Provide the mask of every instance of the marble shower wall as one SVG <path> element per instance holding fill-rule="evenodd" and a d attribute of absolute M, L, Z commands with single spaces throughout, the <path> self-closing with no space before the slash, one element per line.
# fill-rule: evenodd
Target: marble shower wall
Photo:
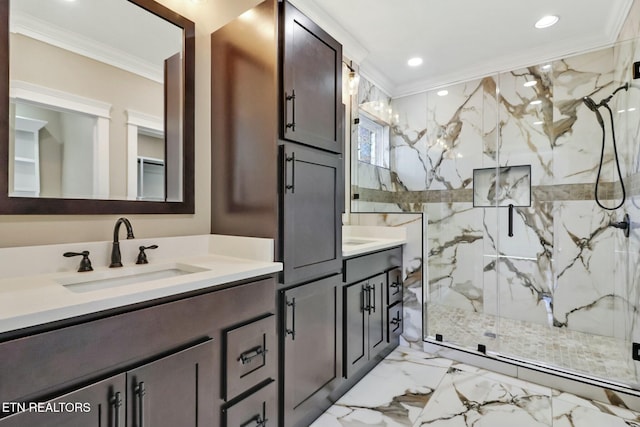
<path fill-rule="evenodd" d="M 362 193 L 359 206 L 374 205 L 379 209 L 425 212 L 425 302 L 582 332 L 640 341 L 638 310 L 640 306 L 640 166 L 640 83 L 618 93 L 610 103 L 614 116 L 622 176 L 627 190 L 623 208 L 613 212 L 600 208 L 594 201 L 594 189 L 600 158 L 602 132 L 594 114 L 581 100 L 586 95 L 598 102 L 630 78 L 631 63 L 640 59 L 640 44 L 636 38 L 609 48 L 446 87 L 448 96 L 438 96 L 436 90 L 391 100 L 392 110 L 400 116 L 391 135 L 392 167 L 383 178 L 371 173 L 356 184 L 373 189 Z M 517 165 L 531 165 L 532 206 L 515 208 L 513 238 L 507 235 L 507 208 L 474 208 L 472 203 L 473 169 Z M 599 188 L 601 202 L 612 207 L 623 198 L 614 159 L 607 110 L 600 108 L 608 132 Z M 611 221 L 620 221 L 626 211 L 636 224 L 629 240 L 619 231 L 608 226 Z M 424 335 L 434 336 L 427 323 Z"/>
<path fill-rule="evenodd" d="M 443 245 L 438 239 L 458 228 L 445 242 L 460 240 L 461 244 L 447 246 L 450 254 L 466 250 L 473 232 L 482 249 L 482 261 L 477 253 L 445 262 L 441 259 L 428 262 L 429 280 L 444 277 L 450 281 L 449 292 L 461 289 L 474 289 L 453 305 L 458 308 L 471 308 L 477 312 L 609 336 L 628 336 L 629 331 L 620 327 L 620 314 L 616 303 L 620 298 L 619 273 L 615 270 L 614 251 L 617 233 L 607 225 L 615 216 L 594 204 L 592 190 L 598 170 L 600 146 L 600 128 L 594 114 L 582 103 L 582 97 L 591 95 L 597 102 L 618 87 L 613 77 L 619 61 L 615 60 L 616 49 L 612 48 L 505 73 L 483 80 L 484 119 L 469 120 L 468 128 L 476 131 L 459 134 L 462 141 L 483 134 L 482 144 L 473 144 L 474 149 L 459 150 L 461 157 L 471 159 L 471 166 L 456 164 L 455 172 L 442 170 L 433 174 L 451 177 L 452 189 L 462 188 L 474 167 L 531 165 L 532 206 L 515 208 L 514 237 L 507 235 L 507 210 L 503 208 L 473 208 L 468 220 L 453 220 L 455 215 L 444 214 L 446 221 L 455 221 L 456 227 L 437 227 L 437 216 L 429 215 L 429 253 L 438 252 Z M 616 201 L 614 163 L 609 139 L 602 171 L 602 181 L 614 184 L 600 185 L 602 202 L 610 206 Z M 451 305 L 451 299 L 442 299 L 442 290 L 431 288 L 429 302 Z M 454 103 L 448 109 L 456 111 L 466 105 L 447 97 L 437 104 Z M 454 274 L 441 274 L 443 264 L 451 270 L 466 270 L 459 281 Z M 626 137 L 619 138 L 620 146 L 632 146 Z M 427 212 L 445 209 L 441 206 L 429 206 Z M 626 94 L 621 94 L 615 101 L 626 103 Z M 475 274 L 479 262 L 482 266 L 482 274 Z M 482 147 L 480 158 L 475 147 Z M 618 120 L 617 129 L 625 125 Z M 453 147 L 464 147 L 461 141 Z M 481 233 L 477 232 L 481 217 Z"/>

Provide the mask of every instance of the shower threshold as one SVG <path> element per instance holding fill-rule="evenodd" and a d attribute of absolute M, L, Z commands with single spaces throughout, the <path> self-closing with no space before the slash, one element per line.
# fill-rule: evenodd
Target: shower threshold
<path fill-rule="evenodd" d="M 640 412 L 640 385 L 634 386 L 556 367 L 489 352 L 485 354 L 456 345 L 428 338 L 423 340 L 423 348 L 425 352 L 508 376 L 544 386 L 563 392 L 570 393 L 588 399 Z"/>
<path fill-rule="evenodd" d="M 640 373 L 631 357 L 631 348 L 629 343 L 621 339 L 584 333 L 563 328 L 555 328 L 542 324 L 499 317 L 492 315 L 474 312 L 430 302 L 426 310 L 428 335 L 442 335 L 443 341 L 424 340 L 430 343 L 450 347 L 473 354 L 482 354 L 474 351 L 480 343 L 485 347 L 488 359 L 543 372 L 556 377 L 566 377 L 579 381 L 640 396 Z"/>

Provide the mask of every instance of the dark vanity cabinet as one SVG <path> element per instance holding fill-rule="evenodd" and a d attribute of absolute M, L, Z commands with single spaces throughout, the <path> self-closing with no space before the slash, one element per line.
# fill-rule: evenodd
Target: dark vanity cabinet
<path fill-rule="evenodd" d="M 342 153 L 344 140 L 342 93 L 342 49 L 340 44 L 286 1 L 266 0 L 211 34 L 212 176 L 211 233 L 271 238 L 276 241 L 276 258 L 284 265 L 278 286 L 278 337 L 282 358 L 279 368 L 279 392 L 280 426 L 305 426 L 330 404 L 329 395 L 341 377 L 341 328 L 335 328 L 341 311 L 340 276 L 342 266 L 341 215 L 343 210 L 344 176 Z"/>
<path fill-rule="evenodd" d="M 0 402 L 39 402 L 43 405 L 61 403 L 86 403 L 88 407 L 60 412 L 24 412 L 0 415 L 0 427 L 76 427 L 106 426 L 111 427 L 184 427 L 234 425 L 245 425 L 259 414 L 271 421 L 264 426 L 275 426 L 278 415 L 275 397 L 278 351 L 276 339 L 275 278 L 268 278 L 206 289 L 188 294 L 100 313 L 97 318 L 68 320 L 71 324 L 11 339 L 0 341 Z M 228 425 L 229 416 L 242 422 Z"/>
<path fill-rule="evenodd" d="M 402 331 L 402 277 L 401 273 L 402 257 L 401 247 L 390 249 L 345 259 L 343 272 L 345 284 L 343 288 L 344 302 L 344 349 L 344 375 L 346 379 L 360 378 L 394 348 L 399 344 L 399 336 Z"/>
<path fill-rule="evenodd" d="M 19 413 L 0 420 L 0 427 L 47 427 L 58 426 L 62 427 L 141 426 L 173 427 L 177 425 L 189 427 L 196 427 L 202 423 L 213 419 L 206 406 L 213 393 L 213 380 L 205 368 L 213 366 L 214 347 L 212 339 L 208 341 L 128 371 L 94 383 L 50 401 L 42 402 L 40 407 L 28 412 Z"/>
<path fill-rule="evenodd" d="M 283 127 L 283 135 L 285 139 L 336 153 L 342 153 L 341 116 L 342 112 L 341 85 L 341 72 L 342 48 L 340 44 L 294 7 L 285 2 L 284 7 L 282 30 L 283 47 L 282 51 L 283 109 L 282 123 Z"/>
<path fill-rule="evenodd" d="M 279 291 L 283 335 L 281 345 L 282 408 L 282 426 L 307 426 L 327 408 L 327 397 L 331 391 L 339 385 L 341 378 L 341 344 L 340 340 L 341 320 L 340 274 L 331 277 Z"/>

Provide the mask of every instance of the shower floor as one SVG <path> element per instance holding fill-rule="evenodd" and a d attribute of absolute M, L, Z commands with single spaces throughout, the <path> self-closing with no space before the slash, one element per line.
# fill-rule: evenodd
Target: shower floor
<path fill-rule="evenodd" d="M 544 325 L 498 317 L 437 304 L 429 303 L 426 308 L 427 318 L 426 331 L 430 339 L 441 333 L 443 341 L 476 350 L 478 344 L 484 344 L 488 352 L 494 352 L 504 356 L 522 359 L 546 366 L 552 366 L 603 379 L 630 385 L 636 385 L 640 382 L 636 365 L 640 363 L 632 361 L 630 343 L 620 339 L 574 331 L 563 328 L 551 328 Z"/>

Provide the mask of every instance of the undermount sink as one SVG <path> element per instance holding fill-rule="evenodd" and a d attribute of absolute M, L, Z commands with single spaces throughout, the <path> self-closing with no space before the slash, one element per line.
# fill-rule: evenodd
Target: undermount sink
<path fill-rule="evenodd" d="M 344 246 L 345 245 L 357 245 L 369 243 L 373 242 L 370 240 L 365 240 L 353 238 L 349 238 L 343 241 Z"/>
<path fill-rule="evenodd" d="M 206 271 L 207 269 L 179 264 L 175 264 L 170 266 L 161 266 L 154 269 L 147 266 L 139 267 L 133 266 L 128 268 L 124 271 L 107 271 L 96 273 L 82 273 L 89 275 L 97 274 L 92 277 L 88 277 L 84 280 L 76 276 L 58 279 L 57 281 L 67 289 L 76 293 L 83 293 L 114 288 L 168 278 L 176 277 Z"/>

